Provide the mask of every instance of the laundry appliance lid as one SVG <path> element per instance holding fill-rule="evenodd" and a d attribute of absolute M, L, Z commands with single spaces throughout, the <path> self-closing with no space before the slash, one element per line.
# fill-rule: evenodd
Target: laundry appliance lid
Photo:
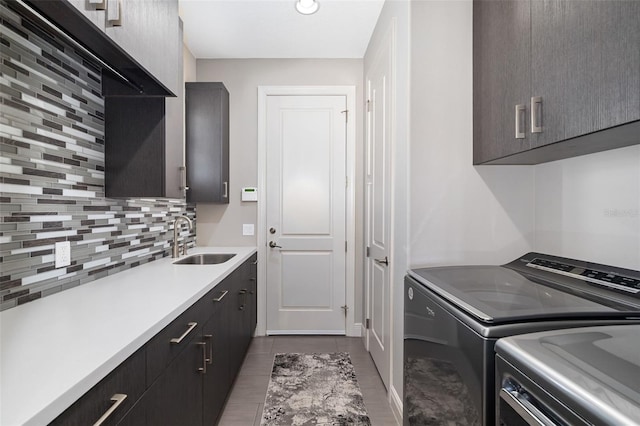
<path fill-rule="evenodd" d="M 415 269 L 409 270 L 409 275 L 433 292 L 485 323 L 505 323 L 523 320 L 539 320 L 565 318 L 604 318 L 625 316 L 624 311 L 605 301 L 591 300 L 573 292 L 563 291 L 556 286 L 545 285 L 542 281 L 531 279 L 516 271 L 500 266 L 452 266 Z"/>

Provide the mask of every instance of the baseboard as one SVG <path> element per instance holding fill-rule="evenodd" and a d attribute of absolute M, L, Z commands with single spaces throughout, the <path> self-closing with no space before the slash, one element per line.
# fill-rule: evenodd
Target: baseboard
<path fill-rule="evenodd" d="M 362 337 L 362 332 L 363 328 L 361 323 L 354 323 L 350 333 L 347 334 L 347 336 L 352 337 Z"/>
<path fill-rule="evenodd" d="M 345 331 L 325 330 L 288 330 L 284 331 L 278 330 L 267 330 L 266 334 L 270 336 L 273 335 L 340 335 L 345 336 Z"/>
<path fill-rule="evenodd" d="M 399 425 L 403 425 L 403 404 L 402 400 L 399 396 L 394 386 L 391 386 L 389 393 L 390 400 L 390 404 L 393 414 Z"/>

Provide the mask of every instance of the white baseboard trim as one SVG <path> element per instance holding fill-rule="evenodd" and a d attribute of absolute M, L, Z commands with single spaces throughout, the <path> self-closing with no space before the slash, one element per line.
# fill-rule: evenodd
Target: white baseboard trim
<path fill-rule="evenodd" d="M 340 335 L 344 336 L 346 334 L 345 331 L 328 330 L 284 330 L 286 331 L 278 330 L 266 330 L 266 335 Z"/>
<path fill-rule="evenodd" d="M 399 425 L 402 425 L 403 419 L 403 404 L 402 400 L 399 396 L 394 386 L 391 386 L 389 391 L 390 405 L 392 409 L 393 414 Z"/>
<path fill-rule="evenodd" d="M 361 323 L 354 323 L 350 333 L 347 334 L 347 336 L 352 337 L 362 337 L 362 332 L 363 328 Z"/>

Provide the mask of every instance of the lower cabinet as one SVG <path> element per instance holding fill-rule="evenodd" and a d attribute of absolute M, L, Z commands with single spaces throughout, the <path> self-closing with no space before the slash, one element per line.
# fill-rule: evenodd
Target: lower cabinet
<path fill-rule="evenodd" d="M 230 363 L 229 327 L 232 321 L 233 310 L 229 295 L 230 287 L 225 285 L 219 292 L 215 299 L 217 304 L 215 312 L 203 328 L 203 338 L 209 345 L 209 351 L 208 356 L 209 364 L 206 372 L 203 376 L 203 397 L 206 402 L 203 406 L 203 419 L 205 425 L 212 425 L 216 424 L 224 407 L 227 396 L 231 389 L 233 378 Z"/>
<path fill-rule="evenodd" d="M 255 280 L 257 255 L 254 255 L 159 333 L 50 424 L 57 425 L 80 425 L 93 424 L 103 416 L 106 421 L 101 425 L 136 426 L 152 425 L 209 426 L 217 424 L 234 381 L 241 366 L 255 329 Z M 123 402 L 112 401 L 112 396 L 127 394 Z"/>

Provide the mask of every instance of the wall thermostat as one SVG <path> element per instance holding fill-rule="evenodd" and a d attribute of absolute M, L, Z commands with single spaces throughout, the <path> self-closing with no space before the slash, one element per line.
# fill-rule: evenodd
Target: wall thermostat
<path fill-rule="evenodd" d="M 242 190 L 241 197 L 241 201 L 245 201 L 254 202 L 258 201 L 258 199 L 257 188 L 253 187 L 243 187 Z"/>

